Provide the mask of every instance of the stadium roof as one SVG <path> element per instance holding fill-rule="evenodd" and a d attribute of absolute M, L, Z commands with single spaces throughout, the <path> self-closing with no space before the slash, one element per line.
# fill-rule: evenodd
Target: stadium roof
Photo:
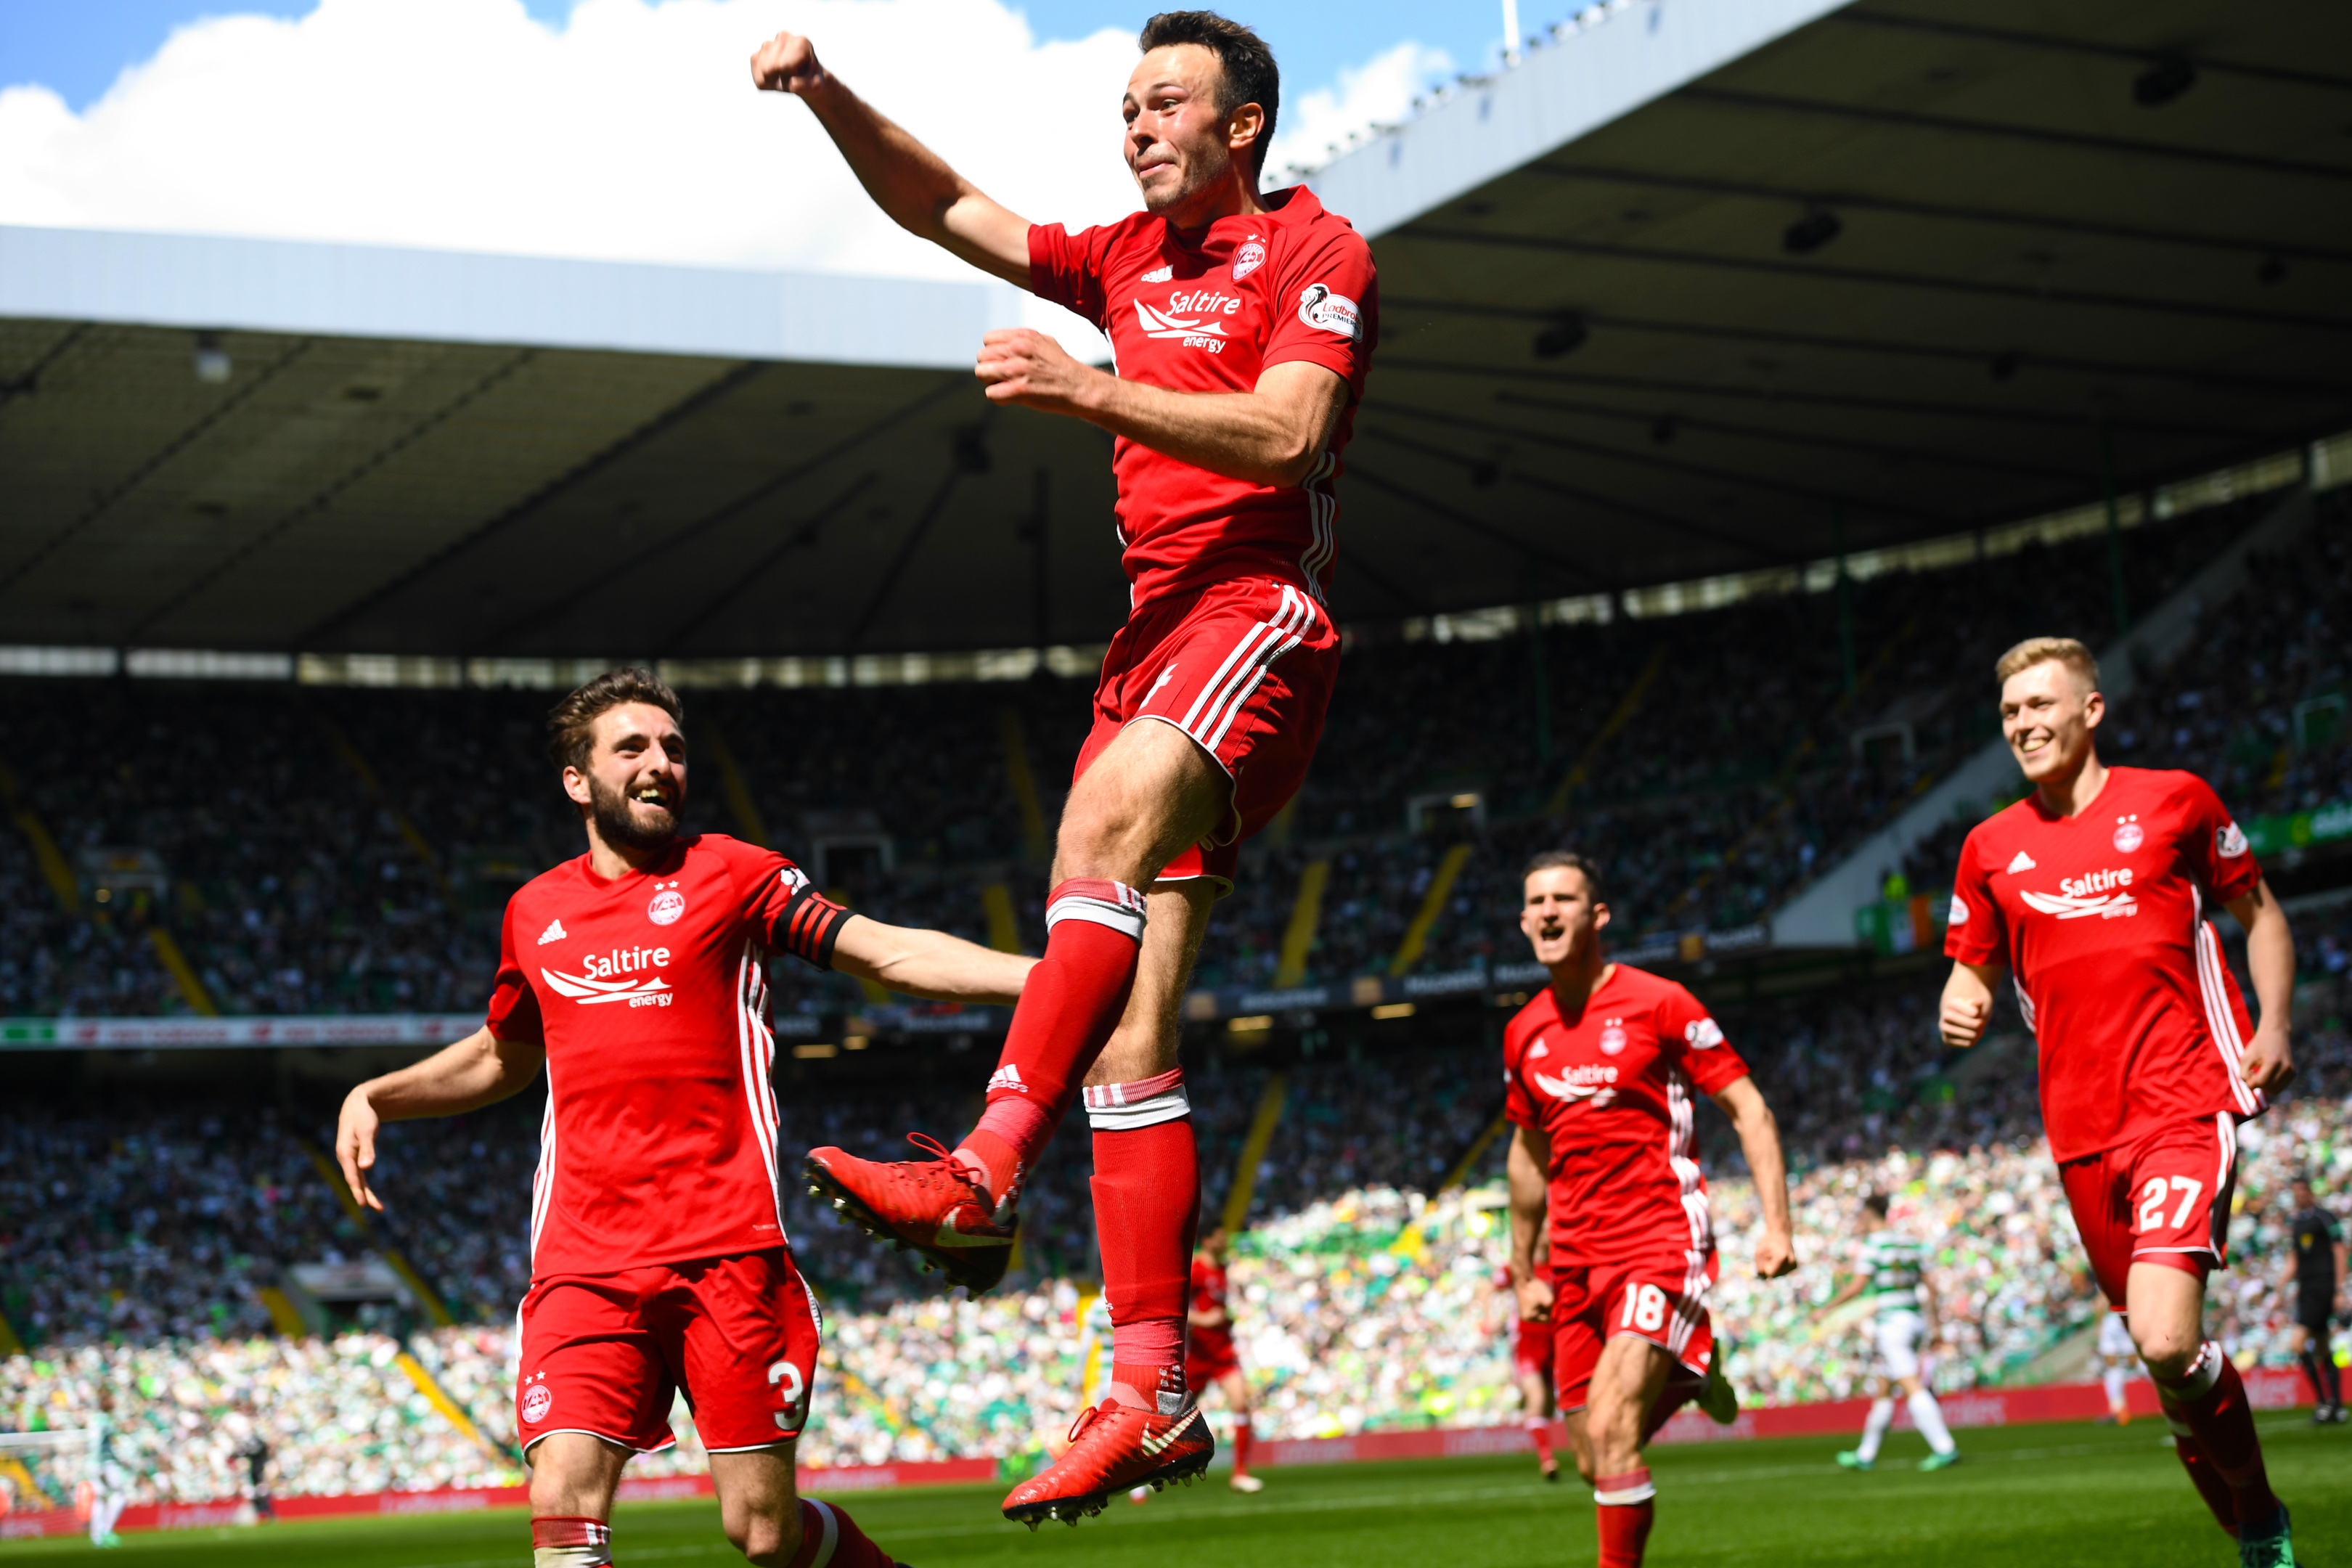
<path fill-rule="evenodd" d="M 2352 424 L 2352 12 L 2327 5 L 1990 0 L 1611 0 L 1313 174 L 1323 199 L 1376 237 L 1385 338 L 1345 480 L 1339 615 L 1366 621 L 1738 572 L 1968 531 L 2097 498 L 2104 443 L 2126 491 L 2280 449 Z M 0 611 L 12 642 L 518 655 L 609 650 L 688 658 L 1097 641 L 1121 616 L 1105 438 L 1076 423 L 985 406 L 965 368 L 980 331 L 1015 318 L 1002 287 L 703 271 L 231 240 L 0 229 Z M 193 374 L 200 340 L 227 354 L 226 381 Z"/>

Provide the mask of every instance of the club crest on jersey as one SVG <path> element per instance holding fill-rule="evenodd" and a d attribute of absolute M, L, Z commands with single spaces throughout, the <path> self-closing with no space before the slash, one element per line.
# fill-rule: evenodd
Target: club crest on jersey
<path fill-rule="evenodd" d="M 1948 912 L 1948 925 L 1957 927 L 1965 924 L 1969 917 L 1969 906 L 1959 895 L 1955 893 L 1951 898 Z"/>
<path fill-rule="evenodd" d="M 1267 257 L 1266 247 L 1254 237 L 1240 248 L 1232 266 L 1231 276 L 1235 282 L 1239 282 L 1264 263 Z"/>
<path fill-rule="evenodd" d="M 2232 820 L 2216 831 L 2216 853 L 2221 858 L 2236 858 L 2248 853 L 2249 844 L 2246 837 Z"/>
<path fill-rule="evenodd" d="M 686 901 L 682 894 L 677 890 L 677 885 L 674 881 L 661 886 L 650 900 L 647 909 L 647 919 L 658 925 L 668 925 L 676 922 L 685 912 Z"/>
<path fill-rule="evenodd" d="M 534 1383 L 526 1390 L 521 1402 L 521 1412 L 526 1422 L 535 1425 L 544 1421 L 551 1411 L 552 1398 L 551 1393 L 544 1384 Z"/>
<path fill-rule="evenodd" d="M 563 929 L 560 918 L 551 921 L 537 939 L 537 945 L 545 945 L 557 942 L 567 940 L 568 935 Z"/>
<path fill-rule="evenodd" d="M 1363 326 L 1360 309 L 1356 300 L 1332 291 L 1328 286 L 1319 283 L 1309 286 L 1301 292 L 1298 317 L 1308 327 L 1331 332 L 1352 341 L 1360 341 Z"/>
<path fill-rule="evenodd" d="M 2130 853 L 2139 848 L 2146 837 L 2135 814 L 2121 819 L 2113 836 L 2114 847 L 2118 853 Z"/>
<path fill-rule="evenodd" d="M 1602 1030 L 1598 1040 L 1599 1048 L 1603 1054 L 1612 1056 L 1622 1053 L 1627 1045 L 1627 1034 L 1617 1020 L 1612 1019 Z"/>
<path fill-rule="evenodd" d="M 1699 1018 L 1686 1026 L 1684 1033 L 1686 1044 L 1693 1049 L 1708 1049 L 1724 1045 L 1725 1036 L 1712 1016 Z"/>

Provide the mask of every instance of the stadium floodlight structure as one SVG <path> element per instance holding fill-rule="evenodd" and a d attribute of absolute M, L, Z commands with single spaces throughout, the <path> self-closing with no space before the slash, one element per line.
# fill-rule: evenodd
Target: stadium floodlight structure
<path fill-rule="evenodd" d="M 1771 568 L 1996 525 L 2288 448 L 2352 425 L 2343 278 L 2352 262 L 2352 147 L 2338 133 L 2352 61 L 2352 12 L 2310 0 L 2056 12 L 2019 0 L 1602 0 L 1541 35 L 1503 70 L 1457 82 L 1305 179 L 1375 239 L 1387 332 L 1348 460 L 1336 615 L 1382 621 Z M 90 647 L 529 657 L 814 655 L 1097 643 L 1124 615 L 1102 441 L 1087 427 L 985 404 L 968 373 L 980 331 L 1017 318 L 1003 286 L 774 275 L 218 239 L 0 230 L 0 615 L 13 641 Z M 644 608 L 617 648 L 605 606 L 619 593 Z M 204 333 L 226 380 L 190 374 Z"/>

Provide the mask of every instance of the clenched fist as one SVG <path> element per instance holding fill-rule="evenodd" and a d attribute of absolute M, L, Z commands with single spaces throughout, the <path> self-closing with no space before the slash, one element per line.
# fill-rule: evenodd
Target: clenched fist
<path fill-rule="evenodd" d="M 788 31 L 780 33 L 758 48 L 751 61 L 755 85 L 759 89 L 804 94 L 820 83 L 825 75 L 809 39 Z"/>

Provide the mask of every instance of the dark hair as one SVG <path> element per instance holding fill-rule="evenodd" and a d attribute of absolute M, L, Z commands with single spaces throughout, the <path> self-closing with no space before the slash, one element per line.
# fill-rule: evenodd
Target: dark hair
<path fill-rule="evenodd" d="M 1591 901 L 1595 904 L 1606 903 L 1601 877 L 1596 865 L 1577 852 L 1562 848 L 1541 850 L 1528 859 L 1522 870 L 1522 881 L 1539 871 L 1555 868 L 1570 868 L 1578 870 L 1585 879 Z"/>
<path fill-rule="evenodd" d="M 565 696 L 548 712 L 547 726 L 551 759 L 559 766 L 585 770 L 593 750 L 594 721 L 611 709 L 637 701 L 663 708 L 682 727 L 683 705 L 676 691 L 648 669 L 625 666 L 604 673 Z"/>
<path fill-rule="evenodd" d="M 1864 1207 L 1872 1214 L 1882 1219 L 1886 1218 L 1889 1208 L 1889 1200 L 1885 1194 L 1874 1192 L 1866 1196 L 1864 1202 Z"/>
<path fill-rule="evenodd" d="M 1219 114 L 1228 114 L 1244 104 L 1255 102 L 1264 110 L 1264 122 L 1251 149 L 1253 175 L 1261 174 L 1276 125 L 1279 103 L 1279 71 L 1270 47 L 1254 30 L 1211 11 L 1172 11 L 1153 15 L 1146 23 L 1138 39 L 1142 52 L 1191 43 L 1213 52 L 1220 61 L 1223 89 L 1217 107 Z"/>

